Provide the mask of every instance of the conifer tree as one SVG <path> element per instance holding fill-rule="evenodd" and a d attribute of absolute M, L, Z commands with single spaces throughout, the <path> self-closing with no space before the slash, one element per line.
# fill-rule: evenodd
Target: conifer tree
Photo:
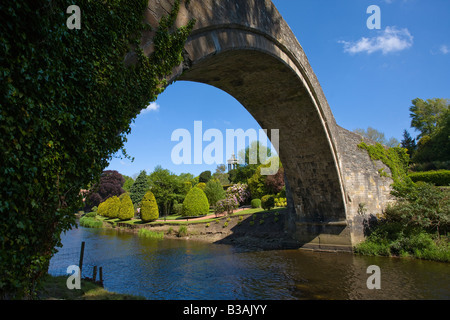
<path fill-rule="evenodd" d="M 143 170 L 136 179 L 132 186 L 130 188 L 130 197 L 133 204 L 134 205 L 139 205 L 144 196 L 149 189 L 149 187 L 147 175 L 145 170 Z"/>

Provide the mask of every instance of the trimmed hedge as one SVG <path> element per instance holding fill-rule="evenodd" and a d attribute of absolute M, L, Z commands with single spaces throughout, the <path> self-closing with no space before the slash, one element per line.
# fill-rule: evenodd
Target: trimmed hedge
<path fill-rule="evenodd" d="M 266 210 L 269 210 L 275 207 L 275 199 L 273 195 L 266 195 L 262 197 L 261 202 L 262 208 Z"/>
<path fill-rule="evenodd" d="M 120 196 L 120 205 L 118 214 L 118 218 L 121 220 L 128 220 L 133 218 L 134 216 L 134 206 L 131 199 L 129 194 L 125 193 Z"/>
<path fill-rule="evenodd" d="M 108 217 L 109 215 L 109 206 L 111 201 L 110 199 L 112 198 L 109 198 L 107 199 L 101 203 L 100 203 L 98 207 L 97 214 L 104 217 Z"/>
<path fill-rule="evenodd" d="M 251 202 L 252 209 L 253 208 L 261 208 L 261 200 L 259 199 L 253 199 Z"/>
<path fill-rule="evenodd" d="M 148 191 L 144 196 L 141 202 L 140 212 L 141 216 L 141 219 L 145 222 L 153 221 L 158 219 L 159 217 L 159 211 L 155 196 L 154 195 L 151 191 Z"/>
<path fill-rule="evenodd" d="M 420 172 L 410 173 L 409 176 L 413 182 L 416 182 L 421 181 L 434 184 L 437 186 L 449 186 L 450 184 L 450 170 L 439 170 L 437 171 L 432 171 Z"/>
<path fill-rule="evenodd" d="M 118 218 L 119 211 L 120 207 L 120 201 L 118 197 L 117 196 L 113 196 L 110 201 L 110 203 L 108 207 L 108 217 L 112 219 L 114 219 Z"/>
<path fill-rule="evenodd" d="M 199 187 L 195 187 L 190 190 L 185 199 L 183 203 L 183 210 L 182 215 L 190 217 L 207 215 L 209 212 L 209 203 L 205 193 Z"/>

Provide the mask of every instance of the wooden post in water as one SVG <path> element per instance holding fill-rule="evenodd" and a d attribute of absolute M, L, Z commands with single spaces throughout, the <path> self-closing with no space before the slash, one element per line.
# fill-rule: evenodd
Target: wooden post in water
<path fill-rule="evenodd" d="M 99 280 L 101 285 L 103 286 L 103 278 L 102 271 L 102 267 L 99 267 Z"/>
<path fill-rule="evenodd" d="M 80 258 L 79 261 L 80 276 L 80 280 L 82 276 L 82 270 L 84 254 L 85 243 L 84 240 L 81 244 Z"/>
<path fill-rule="evenodd" d="M 95 284 L 97 272 L 97 266 L 94 266 L 93 269 L 93 281 Z"/>

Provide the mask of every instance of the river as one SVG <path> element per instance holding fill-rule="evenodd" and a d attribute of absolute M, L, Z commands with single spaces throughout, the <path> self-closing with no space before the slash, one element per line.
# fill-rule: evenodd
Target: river
<path fill-rule="evenodd" d="M 232 246 L 206 243 L 188 240 L 151 240 L 141 238 L 134 234 L 113 229 L 90 229 L 79 226 L 62 235 L 63 246 L 51 260 L 49 273 L 53 275 L 67 275 L 66 270 L 69 265 L 78 265 L 81 242 L 85 241 L 85 251 L 83 267 L 83 277 L 92 275 L 92 266 L 102 267 L 105 288 L 114 292 L 138 295 L 154 300 L 286 300 L 311 299 L 367 300 L 376 299 L 450 299 L 450 264 L 428 261 L 381 257 L 366 257 L 343 253 L 323 253 L 298 250 L 258 251 L 250 251 Z M 367 280 L 372 275 L 367 273 L 367 268 L 372 265 L 380 266 L 380 289 L 367 289 Z"/>

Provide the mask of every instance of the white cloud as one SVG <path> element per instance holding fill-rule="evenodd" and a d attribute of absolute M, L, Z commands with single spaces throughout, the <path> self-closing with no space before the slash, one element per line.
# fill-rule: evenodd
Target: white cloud
<path fill-rule="evenodd" d="M 140 114 L 142 115 L 145 114 L 149 113 L 153 111 L 158 111 L 160 109 L 160 105 L 155 102 L 152 102 L 147 108 L 142 110 Z"/>
<path fill-rule="evenodd" d="M 442 45 L 440 48 L 440 52 L 445 55 L 449 53 L 450 53 L 450 48 L 446 45 Z"/>
<path fill-rule="evenodd" d="M 344 45 L 344 51 L 348 53 L 353 54 L 364 52 L 371 54 L 375 52 L 380 51 L 384 54 L 401 51 L 410 48 L 413 44 L 413 37 L 407 29 L 399 29 L 395 27 L 388 27 L 384 30 L 380 31 L 377 36 L 369 38 L 364 37 L 355 42 L 342 41 L 338 41 Z"/>

